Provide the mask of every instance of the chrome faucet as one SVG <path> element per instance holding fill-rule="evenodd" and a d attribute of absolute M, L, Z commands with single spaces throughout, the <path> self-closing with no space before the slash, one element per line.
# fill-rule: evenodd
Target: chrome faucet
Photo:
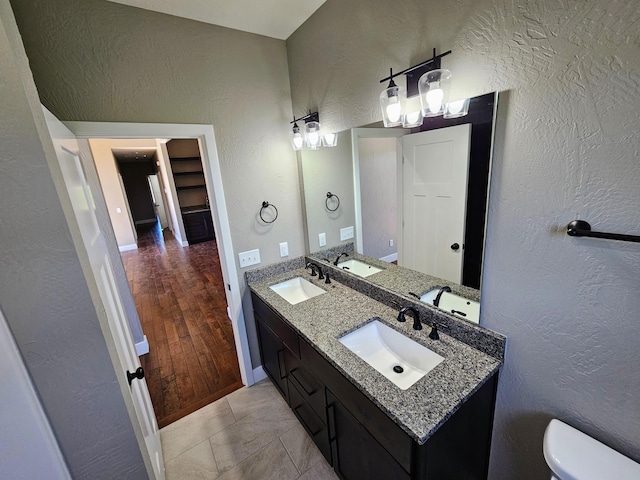
<path fill-rule="evenodd" d="M 438 293 L 433 301 L 433 305 L 437 307 L 439 306 L 439 304 L 441 297 L 444 292 L 448 292 L 451 293 L 452 289 L 448 286 L 445 286 L 441 287 Z"/>
<path fill-rule="evenodd" d="M 405 312 L 406 314 L 410 310 L 413 314 L 414 322 L 413 326 L 414 330 L 420 330 L 423 328 L 420 321 L 419 312 L 413 307 L 405 307 L 400 310 L 398 315 L 397 320 L 401 322 L 406 322 L 405 316 Z"/>
<path fill-rule="evenodd" d="M 337 266 L 339 261 L 342 256 L 348 257 L 349 255 L 348 253 L 344 252 L 342 252 L 336 259 L 333 263 L 334 266 Z"/>
<path fill-rule="evenodd" d="M 317 272 L 319 280 L 323 280 L 325 278 L 323 274 L 322 270 L 320 266 L 313 262 L 310 262 L 306 264 L 305 269 L 311 268 L 312 271 L 311 276 L 316 276 L 316 272 Z"/>

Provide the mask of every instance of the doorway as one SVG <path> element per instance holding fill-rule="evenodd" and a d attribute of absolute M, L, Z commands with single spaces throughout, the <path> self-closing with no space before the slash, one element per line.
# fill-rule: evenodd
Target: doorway
<path fill-rule="evenodd" d="M 233 339 L 236 348 L 242 384 L 249 386 L 255 382 L 252 368 L 241 300 L 239 278 L 234 258 L 229 224 L 213 127 L 209 125 L 153 124 L 103 123 L 86 122 L 67 122 L 67 125 L 79 139 L 100 138 L 120 138 L 124 139 L 141 138 L 188 138 L 197 139 L 202 155 L 203 173 L 206 179 L 207 196 L 211 206 L 212 219 L 216 236 L 216 243 L 219 255 L 228 315 L 231 320 L 233 332 Z M 184 244 L 184 239 L 180 238 L 179 243 Z"/>
<path fill-rule="evenodd" d="M 225 289 L 209 205 L 201 155 L 197 139 L 88 139 L 105 202 L 113 207 L 124 200 L 132 218 L 132 223 L 123 226 L 135 229 L 136 247 L 120 253 L 139 320 L 148 348 L 140 358 L 158 424 L 161 428 L 216 400 L 242 386 L 232 328 L 227 312 Z M 119 245 L 128 242 L 127 232 L 114 228 L 120 214 L 112 208 L 108 212 Z M 180 223 L 167 230 L 168 222 L 164 208 L 164 195 L 172 199 L 167 203 L 174 219 Z M 117 173 L 122 180 L 123 190 L 119 191 L 111 177 Z M 172 233 L 179 231 L 186 232 L 186 245 Z"/>

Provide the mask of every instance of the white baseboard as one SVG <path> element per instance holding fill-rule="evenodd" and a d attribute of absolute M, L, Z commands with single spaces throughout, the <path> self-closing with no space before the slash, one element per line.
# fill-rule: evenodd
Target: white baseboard
<path fill-rule="evenodd" d="M 139 342 L 135 344 L 136 351 L 138 356 L 141 356 L 145 354 L 149 353 L 149 346 L 146 335 L 143 336 L 143 341 Z"/>
<path fill-rule="evenodd" d="M 137 244 L 129 244 L 127 245 L 119 246 L 119 251 L 122 252 L 134 250 L 138 249 L 138 248 Z"/>
<path fill-rule="evenodd" d="M 395 261 L 397 261 L 398 256 L 397 252 L 392 254 L 391 254 L 381 258 L 378 260 L 384 261 L 389 263 Z"/>
<path fill-rule="evenodd" d="M 190 245 L 189 244 L 188 241 L 182 241 L 181 243 L 182 247 L 186 247 Z"/>
<path fill-rule="evenodd" d="M 267 378 L 267 376 L 262 366 L 263 365 L 261 365 L 254 369 L 253 368 L 253 372 L 254 382 L 256 383 L 266 378 Z"/>

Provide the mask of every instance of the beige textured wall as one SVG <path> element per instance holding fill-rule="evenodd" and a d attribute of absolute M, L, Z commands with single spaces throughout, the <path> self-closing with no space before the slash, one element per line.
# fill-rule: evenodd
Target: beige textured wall
<path fill-rule="evenodd" d="M 349 242 L 356 242 L 356 238 L 344 241 L 340 241 L 340 229 L 351 226 L 355 226 L 355 210 L 353 194 L 353 174 L 350 131 L 341 132 L 336 147 L 322 148 L 316 151 L 304 149 L 300 152 L 302 167 L 309 247 L 311 252 Z M 328 211 L 325 203 L 328 191 L 338 196 L 341 204 L 335 212 Z M 318 234 L 325 233 L 327 242 L 325 247 L 320 247 Z M 329 206 L 334 209 L 336 205 L 333 199 Z"/>
<path fill-rule="evenodd" d="M 637 367 L 640 300 L 640 249 L 634 244 L 570 238 L 565 233 L 567 223 L 577 217 L 590 221 L 596 229 L 640 234 L 640 159 L 640 96 L 640 3 L 636 0 L 551 1 L 467 0 L 448 2 L 405 0 L 391 3 L 380 0 L 328 0 L 287 42 L 294 111 L 317 107 L 324 125 L 336 131 L 381 120 L 377 100 L 382 87 L 378 82 L 391 68 L 402 69 L 429 57 L 432 48 L 454 51 L 442 64 L 453 71 L 455 95 L 472 96 L 496 90 L 502 91 L 493 170 L 482 298 L 482 324 L 508 336 L 507 356 L 500 380 L 492 449 L 491 479 L 536 479 L 548 477 L 541 449 L 544 428 L 551 417 L 562 418 L 640 462 L 640 417 L 636 392 L 640 391 L 640 371 Z"/>
<path fill-rule="evenodd" d="M 397 138 L 359 138 L 359 145 L 360 189 L 362 220 L 363 253 L 368 256 L 380 258 L 397 253 L 397 174 Z M 394 246 L 389 245 L 390 240 L 394 240 Z"/>
<path fill-rule="evenodd" d="M 135 244 L 136 240 L 135 230 L 128 212 L 127 200 L 122 189 L 115 159 L 112 153 L 112 148 L 156 148 L 156 139 L 90 139 L 89 143 L 107 208 L 117 241 L 119 247 Z M 118 208 L 122 209 L 120 213 L 116 212 Z"/>
<path fill-rule="evenodd" d="M 285 42 L 265 37 L 99 0 L 20 0 L 12 3 L 42 102 L 61 120 L 213 124 L 220 159 L 234 252 L 259 248 L 263 265 L 279 261 L 279 242 L 288 241 L 290 256 L 301 255 L 305 252 L 296 157 L 290 145 L 290 119 L 292 115 Z M 244 298 L 245 313 L 254 366 L 259 364 L 255 331 L 242 271 L 238 270 Z M 264 199 L 276 205 L 280 213 L 277 221 L 268 227 L 257 220 L 260 205 Z"/>

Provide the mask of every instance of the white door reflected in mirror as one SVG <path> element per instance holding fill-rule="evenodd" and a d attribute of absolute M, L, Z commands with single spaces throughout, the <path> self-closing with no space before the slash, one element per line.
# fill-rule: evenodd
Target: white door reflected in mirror
<path fill-rule="evenodd" d="M 462 284 L 463 250 L 465 227 L 468 169 L 469 164 L 471 124 L 464 124 L 405 136 L 402 138 L 403 148 L 403 160 L 402 177 L 399 184 L 402 194 L 403 207 L 398 230 L 402 230 L 398 255 L 398 264 L 458 284 Z"/>

